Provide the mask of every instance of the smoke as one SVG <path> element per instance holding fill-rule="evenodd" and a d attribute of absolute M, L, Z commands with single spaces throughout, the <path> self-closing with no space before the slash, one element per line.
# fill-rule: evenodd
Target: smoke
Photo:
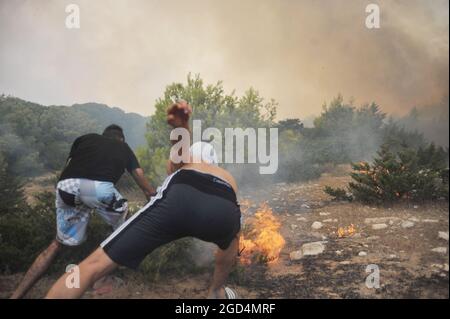
<path fill-rule="evenodd" d="M 200 239 L 192 238 L 192 244 L 189 248 L 188 252 L 196 267 L 210 267 L 214 262 L 214 258 L 217 247 L 215 244 L 199 240 Z"/>
<path fill-rule="evenodd" d="M 406 116 L 397 119 L 398 123 L 408 130 L 422 133 L 427 141 L 445 147 L 449 148 L 449 97 L 447 96 L 438 104 L 414 109 Z"/>
<path fill-rule="evenodd" d="M 0 91 L 44 104 L 69 104 L 91 101 L 120 106 L 126 110 L 147 115 L 152 113 L 155 99 L 161 96 L 166 85 L 175 81 L 184 81 L 188 72 L 199 73 L 209 84 L 223 79 L 225 88 L 230 91 L 234 89 L 240 94 L 250 86 L 257 88 L 264 96 L 274 98 L 280 103 L 278 118 L 303 117 L 320 112 L 322 104 L 340 93 L 347 97 L 353 97 L 357 104 L 374 101 L 381 105 L 383 111 L 404 115 L 414 106 L 438 104 L 448 93 L 448 0 L 358 1 L 339 0 L 327 1 L 257 1 L 182 0 L 156 1 L 141 0 L 121 1 L 56 0 L 44 1 L 19 0 L 0 2 Z M 381 29 L 371 31 L 365 27 L 365 6 L 370 2 L 379 3 L 381 10 Z M 65 29 L 65 5 L 71 3 L 79 4 L 81 12 L 81 30 Z"/>

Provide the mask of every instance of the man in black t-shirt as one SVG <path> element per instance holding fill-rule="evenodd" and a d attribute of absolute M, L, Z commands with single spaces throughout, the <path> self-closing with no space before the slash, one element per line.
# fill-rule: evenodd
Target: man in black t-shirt
<path fill-rule="evenodd" d="M 102 134 L 87 134 L 76 139 L 72 146 L 64 169 L 59 179 L 56 189 L 56 200 L 57 232 L 56 239 L 37 258 L 30 268 L 12 296 L 12 298 L 21 298 L 47 270 L 55 256 L 63 246 L 79 246 L 86 238 L 86 229 L 93 209 L 109 224 L 115 229 L 123 223 L 127 215 L 128 204 L 114 186 L 125 171 L 128 171 L 148 199 L 154 194 L 154 190 L 147 181 L 136 157 L 130 147 L 126 144 L 122 128 L 114 124 L 107 127 Z"/>

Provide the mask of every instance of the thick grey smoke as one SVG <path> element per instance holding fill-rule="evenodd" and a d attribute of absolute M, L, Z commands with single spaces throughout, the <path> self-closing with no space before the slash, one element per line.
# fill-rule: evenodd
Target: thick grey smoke
<path fill-rule="evenodd" d="M 100 1 L 78 0 L 67 1 L 53 0 L 44 1 L 18 0 L 0 2 L 0 91 L 44 104 L 69 104 L 92 101 L 114 105 L 147 115 L 152 113 L 154 100 L 161 95 L 166 85 L 174 81 L 184 81 L 188 72 L 200 73 L 208 83 L 223 80 L 226 90 L 236 89 L 238 94 L 250 86 L 257 88 L 264 96 L 274 98 L 280 103 L 278 118 L 306 116 L 319 113 L 324 101 L 329 101 L 340 92 L 347 98 L 353 97 L 358 105 L 375 100 L 385 112 L 405 114 L 414 106 L 436 104 L 448 95 L 448 13 L 449 5 L 447 0 L 425 0 L 371 1 L 381 6 L 381 29 L 371 31 L 365 27 L 365 7 L 370 1 L 333 0 L 329 1 L 299 0 L 295 1 L 250 0 L 246 1 L 195 0 L 191 1 L 107 0 Z M 79 4 L 81 11 L 81 30 L 69 30 L 65 28 L 65 6 L 70 3 Z"/>

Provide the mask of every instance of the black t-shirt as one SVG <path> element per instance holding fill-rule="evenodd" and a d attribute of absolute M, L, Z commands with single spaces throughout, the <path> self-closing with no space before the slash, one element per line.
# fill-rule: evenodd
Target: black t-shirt
<path fill-rule="evenodd" d="M 140 167 L 137 158 L 129 146 L 125 143 L 115 139 L 102 136 L 98 134 L 87 134 L 76 139 L 73 144 L 70 152 L 68 162 L 61 175 L 60 180 L 71 178 L 82 178 L 94 180 L 111 182 L 115 184 L 119 180 L 125 169 L 130 173 L 135 169 Z"/>

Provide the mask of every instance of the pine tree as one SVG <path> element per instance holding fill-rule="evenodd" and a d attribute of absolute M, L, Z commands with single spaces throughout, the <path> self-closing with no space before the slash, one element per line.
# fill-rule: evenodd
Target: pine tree
<path fill-rule="evenodd" d="M 351 193 L 351 198 L 360 201 L 368 203 L 380 203 L 392 202 L 400 200 L 410 200 L 415 201 L 432 200 L 441 198 L 448 199 L 449 172 L 448 167 L 448 152 L 441 147 L 437 147 L 432 144 L 422 148 L 416 149 L 404 146 L 400 151 L 393 151 L 391 147 L 385 144 L 381 148 L 374 159 L 372 165 L 367 162 L 362 162 L 353 164 L 353 171 L 351 174 L 353 181 L 348 184 L 348 192 Z M 332 196 L 342 199 L 339 195 L 347 191 L 340 189 L 333 189 L 328 187 L 324 190 Z"/>

